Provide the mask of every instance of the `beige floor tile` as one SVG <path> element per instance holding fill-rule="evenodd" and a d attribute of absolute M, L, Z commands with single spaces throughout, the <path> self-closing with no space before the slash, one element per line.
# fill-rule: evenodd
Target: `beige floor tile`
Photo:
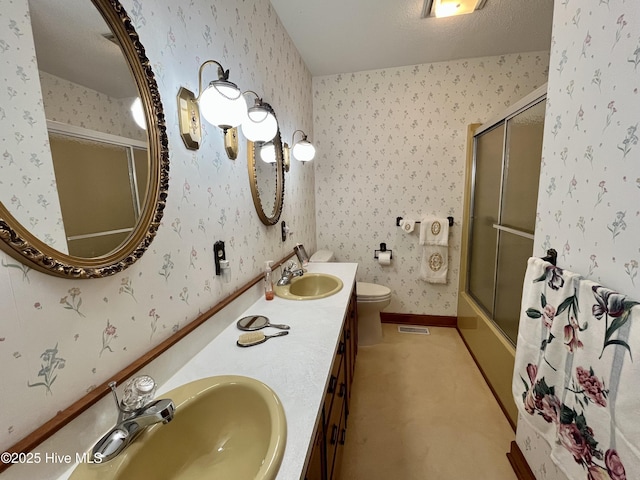
<path fill-rule="evenodd" d="M 515 476 L 506 457 L 510 442 L 516 437 L 514 433 L 455 328 L 430 328 L 431 335 L 397 333 L 397 325 L 385 324 L 383 328 L 384 340 L 382 344 L 359 348 L 348 420 L 346 441 L 340 476 L 341 480 L 515 480 Z"/>

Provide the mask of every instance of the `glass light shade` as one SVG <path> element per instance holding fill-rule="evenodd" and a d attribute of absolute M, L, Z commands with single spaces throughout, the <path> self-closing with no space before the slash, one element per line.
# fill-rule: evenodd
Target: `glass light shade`
<path fill-rule="evenodd" d="M 271 142 L 267 142 L 261 146 L 260 153 L 260 159 L 266 163 L 276 163 L 276 154 L 275 145 Z"/>
<path fill-rule="evenodd" d="M 142 129 L 146 130 L 146 120 L 141 100 L 138 96 L 134 101 L 131 106 L 131 112 L 134 120 L 137 125 Z"/>
<path fill-rule="evenodd" d="M 434 6 L 435 16 L 439 18 L 457 15 L 472 13 L 476 8 L 479 2 L 478 0 L 435 0 Z"/>
<path fill-rule="evenodd" d="M 202 92 L 198 101 L 201 115 L 211 124 L 224 129 L 236 127 L 246 120 L 247 112 L 247 106 L 246 101 L 235 84 L 221 80 L 211 82 L 207 88 Z"/>
<path fill-rule="evenodd" d="M 242 132 L 248 140 L 255 142 L 269 142 L 274 138 L 278 130 L 278 125 L 275 116 L 262 107 L 251 107 L 248 112 L 248 115 L 246 119 L 242 124 Z"/>
<path fill-rule="evenodd" d="M 292 149 L 293 156 L 298 160 L 304 162 L 313 160 L 315 156 L 316 151 L 314 146 L 308 140 L 302 140 L 296 143 L 295 143 Z"/>

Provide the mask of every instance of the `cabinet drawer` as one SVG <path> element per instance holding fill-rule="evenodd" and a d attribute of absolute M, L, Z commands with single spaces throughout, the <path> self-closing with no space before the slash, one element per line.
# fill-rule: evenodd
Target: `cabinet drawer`
<path fill-rule="evenodd" d="M 341 336 L 340 342 L 338 347 L 338 351 L 334 360 L 324 400 L 325 426 L 327 425 L 331 414 L 333 400 L 340 387 L 340 384 L 345 382 L 345 368 L 344 355 L 346 347 L 344 340 L 344 332 Z"/>
<path fill-rule="evenodd" d="M 348 314 L 348 318 L 350 329 L 350 335 L 348 347 L 349 355 L 349 377 L 348 386 L 350 387 L 354 377 L 358 343 L 358 328 L 357 305 L 357 300 L 354 294 L 351 300 Z M 349 387 L 349 397 L 351 392 Z"/>
<path fill-rule="evenodd" d="M 327 479 L 334 480 L 338 478 L 343 455 L 344 450 L 344 446 L 346 439 L 346 412 L 343 412 L 340 418 L 340 425 L 338 431 L 338 435 L 337 444 L 334 455 L 333 464 L 328 463 L 328 467 L 331 467 L 331 472 Z"/>
<path fill-rule="evenodd" d="M 324 469 L 325 464 L 323 456 L 323 449 L 324 437 L 322 428 L 318 428 L 315 439 L 312 453 L 305 476 L 305 480 L 322 480 L 325 478 Z"/>
<path fill-rule="evenodd" d="M 326 433 L 326 448 L 327 472 L 330 472 L 333 465 L 335 452 L 340 440 L 341 430 L 341 424 L 346 414 L 345 410 L 346 390 L 346 368 L 341 368 L 338 382 L 330 411 L 327 416 Z"/>
<path fill-rule="evenodd" d="M 334 463 L 335 455 L 340 439 L 341 418 L 343 417 L 343 406 L 343 402 L 337 402 L 334 408 L 332 417 L 329 422 L 326 433 L 326 469 L 327 473 L 332 472 Z"/>

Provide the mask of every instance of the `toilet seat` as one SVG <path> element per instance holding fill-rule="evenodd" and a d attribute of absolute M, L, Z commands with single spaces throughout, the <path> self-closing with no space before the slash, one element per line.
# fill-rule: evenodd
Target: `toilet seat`
<path fill-rule="evenodd" d="M 363 282 L 357 282 L 356 284 L 357 302 L 363 303 L 370 302 L 377 302 L 389 300 L 391 297 L 391 289 L 385 286 L 381 285 Z"/>

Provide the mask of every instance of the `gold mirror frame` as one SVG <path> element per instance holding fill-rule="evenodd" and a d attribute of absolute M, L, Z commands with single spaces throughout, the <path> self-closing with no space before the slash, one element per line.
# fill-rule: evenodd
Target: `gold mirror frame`
<path fill-rule="evenodd" d="M 104 256 L 93 258 L 76 257 L 59 252 L 38 239 L 14 218 L 0 201 L 0 248 L 15 259 L 36 270 L 60 277 L 72 279 L 101 278 L 119 273 L 135 263 L 145 252 L 155 236 L 163 215 L 168 191 L 169 167 L 168 142 L 162 105 L 155 77 L 144 49 L 132 24 L 131 20 L 118 0 L 91 0 L 115 35 L 129 65 L 141 99 L 147 121 L 147 130 L 149 154 L 149 175 L 148 190 L 144 207 L 134 230 L 128 238 L 119 248 Z"/>
<path fill-rule="evenodd" d="M 282 141 L 279 128 L 273 140 L 276 153 L 276 173 L 275 204 L 272 212 L 268 215 L 264 210 L 258 188 L 258 183 L 256 165 L 256 161 L 262 161 L 256 158 L 256 148 L 255 143 L 247 140 L 247 161 L 250 187 L 255 209 L 262 223 L 268 226 L 276 224 L 281 216 L 284 200 L 284 161 Z M 268 104 L 264 104 L 269 107 L 275 116 L 275 113 Z"/>

